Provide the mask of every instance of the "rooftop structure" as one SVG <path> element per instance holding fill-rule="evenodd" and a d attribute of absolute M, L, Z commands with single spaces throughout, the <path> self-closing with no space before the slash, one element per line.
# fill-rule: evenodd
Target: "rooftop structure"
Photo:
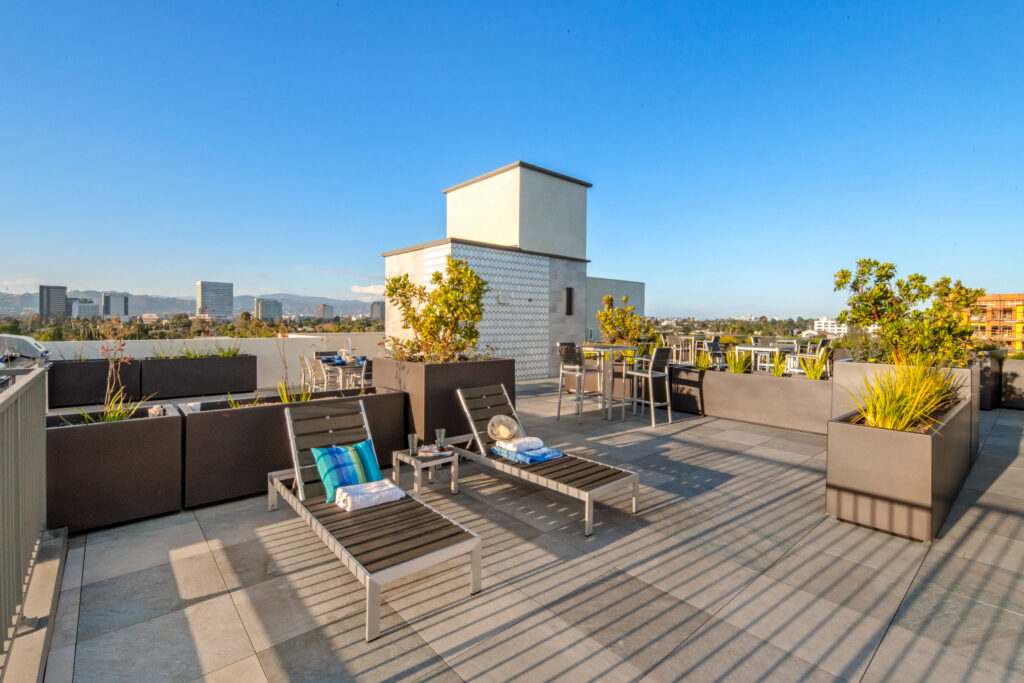
<path fill-rule="evenodd" d="M 101 299 L 102 315 L 104 319 L 111 319 L 116 316 L 122 321 L 127 321 L 129 318 L 129 295 L 124 293 L 110 292 L 102 292 Z"/>
<path fill-rule="evenodd" d="M 334 310 L 332 305 L 324 303 L 317 305 L 316 313 L 316 317 L 322 320 L 330 320 L 334 318 Z"/>
<path fill-rule="evenodd" d="M 67 316 L 67 286 L 52 286 L 40 285 L 39 290 L 39 315 L 42 320 L 61 319 Z"/>
<path fill-rule="evenodd" d="M 612 294 L 617 301 L 626 293 L 641 315 L 644 310 L 643 282 L 589 278 L 586 242 L 588 182 L 520 161 L 500 168 L 444 190 L 447 204 L 447 238 L 384 253 L 386 278 L 408 274 L 414 283 L 425 284 L 433 273 L 444 268 L 448 256 L 465 260 L 488 284 L 478 346 L 493 348 L 498 355 L 515 358 L 517 379 L 553 377 L 558 370 L 557 342 L 580 342 L 597 337 L 595 313 L 603 295 Z M 394 309 L 385 313 L 386 335 L 400 337 L 410 334 L 401 328 L 401 316 Z"/>
<path fill-rule="evenodd" d="M 1024 293 L 1020 294 L 993 294 L 984 296 L 978 301 L 982 309 L 980 314 L 969 316 L 975 339 L 993 342 L 1005 348 L 1024 349 Z"/>
<path fill-rule="evenodd" d="M 817 332 L 835 336 L 841 336 L 847 334 L 849 329 L 848 325 L 839 323 L 837 320 L 828 318 L 824 316 L 814 321 L 813 330 Z"/>
<path fill-rule="evenodd" d="M 271 322 L 277 322 L 282 318 L 283 310 L 281 302 L 273 299 L 254 298 L 254 317 L 260 321 Z"/>

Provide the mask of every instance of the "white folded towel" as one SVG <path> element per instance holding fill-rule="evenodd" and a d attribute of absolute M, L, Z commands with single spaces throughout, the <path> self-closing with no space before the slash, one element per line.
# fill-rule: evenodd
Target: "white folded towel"
<path fill-rule="evenodd" d="M 351 511 L 399 500 L 406 495 L 404 491 L 388 479 L 340 487 L 336 491 L 335 503 L 347 511 Z"/>
<path fill-rule="evenodd" d="M 539 437 L 521 437 L 510 440 L 497 440 L 495 444 L 498 447 L 507 450 L 517 452 L 525 452 L 544 448 L 544 443 Z"/>

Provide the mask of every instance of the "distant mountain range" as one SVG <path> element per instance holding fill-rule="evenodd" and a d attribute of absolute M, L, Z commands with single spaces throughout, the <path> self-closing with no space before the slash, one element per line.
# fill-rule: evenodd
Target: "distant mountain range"
<path fill-rule="evenodd" d="M 317 307 L 321 304 L 333 305 L 335 315 L 349 315 L 368 314 L 370 310 L 370 303 L 356 300 L 345 300 L 322 297 L 314 297 L 283 293 L 259 295 L 264 298 L 280 301 L 285 315 L 315 315 Z M 150 313 L 165 315 L 177 313 L 187 313 L 191 315 L 195 313 L 195 299 L 156 296 L 140 294 L 129 294 L 129 315 L 138 315 Z M 0 292 L 0 315 L 13 315 L 17 316 L 39 312 L 38 292 L 16 294 Z M 234 296 L 234 311 L 236 315 L 244 311 L 253 312 L 255 296 L 250 295 Z M 100 304 L 101 292 L 93 290 L 73 290 L 68 293 L 69 297 L 89 298 Z"/>

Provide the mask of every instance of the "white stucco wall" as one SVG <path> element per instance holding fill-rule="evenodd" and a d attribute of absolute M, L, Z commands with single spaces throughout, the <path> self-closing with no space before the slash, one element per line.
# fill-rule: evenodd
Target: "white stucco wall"
<path fill-rule="evenodd" d="M 451 191 L 446 196 L 447 218 L 447 237 L 507 246 L 519 246 L 520 205 L 520 168 L 514 168 L 504 172 Z"/>
<path fill-rule="evenodd" d="M 635 306 L 636 314 L 645 315 L 645 283 L 641 282 L 591 277 L 587 277 L 587 286 L 586 323 L 585 328 L 588 339 L 600 340 L 601 335 L 596 315 L 598 311 L 603 309 L 602 298 L 609 293 L 614 297 L 616 306 L 622 306 L 621 300 L 622 296 L 628 296 L 629 300 L 628 305 Z"/>
<path fill-rule="evenodd" d="M 520 174 L 519 247 L 525 250 L 582 259 L 586 259 L 587 188 L 582 185 L 529 169 L 523 168 Z"/>

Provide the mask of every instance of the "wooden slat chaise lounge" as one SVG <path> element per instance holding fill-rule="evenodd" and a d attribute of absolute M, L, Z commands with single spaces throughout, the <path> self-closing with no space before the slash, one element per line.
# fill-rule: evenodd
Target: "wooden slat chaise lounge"
<path fill-rule="evenodd" d="M 526 433 L 503 384 L 458 390 L 457 394 L 470 425 L 477 451 L 456 448 L 462 456 L 503 473 L 547 488 L 583 501 L 585 505 L 585 535 L 591 535 L 593 528 L 593 501 L 615 494 L 626 487 L 632 487 L 632 510 L 634 514 L 638 511 L 639 479 L 637 474 L 628 470 L 568 454 L 553 460 L 532 464 L 517 463 L 493 454 L 490 449 L 494 442 L 487 433 L 487 425 L 494 415 L 504 415 L 516 420 L 522 433 Z"/>
<path fill-rule="evenodd" d="M 470 593 L 479 593 L 481 585 L 481 541 L 478 536 L 422 502 L 408 495 L 400 500 L 348 512 L 326 497 L 310 448 L 350 445 L 371 437 L 362 401 L 324 406 L 312 404 L 294 406 L 285 409 L 294 468 L 268 474 L 268 510 L 276 510 L 279 496 L 291 506 L 366 588 L 366 616 L 365 637 L 368 642 L 379 636 L 381 588 L 385 585 L 460 556 L 470 555 Z"/>

